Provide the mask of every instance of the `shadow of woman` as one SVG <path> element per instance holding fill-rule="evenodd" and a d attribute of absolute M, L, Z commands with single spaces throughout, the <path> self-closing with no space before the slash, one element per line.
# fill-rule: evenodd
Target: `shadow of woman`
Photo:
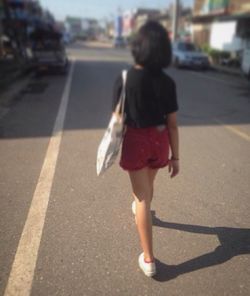
<path fill-rule="evenodd" d="M 209 227 L 203 226 L 182 224 L 166 222 L 161 220 L 155 216 L 155 212 L 153 210 L 152 215 L 153 219 L 152 220 L 154 226 L 178 230 L 187 232 L 196 233 L 206 234 L 211 235 L 217 235 L 220 242 L 220 244 L 216 249 L 211 252 L 197 257 L 177 265 L 168 265 L 156 259 L 156 264 L 158 272 L 154 279 L 161 282 L 170 280 L 180 275 L 207 267 L 216 265 L 221 264 L 229 260 L 235 256 L 250 253 L 250 229 L 233 228 L 225 227 Z"/>

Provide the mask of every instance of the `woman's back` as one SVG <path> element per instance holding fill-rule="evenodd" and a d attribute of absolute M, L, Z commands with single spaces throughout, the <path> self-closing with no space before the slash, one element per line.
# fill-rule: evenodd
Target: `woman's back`
<path fill-rule="evenodd" d="M 161 70 L 157 71 L 153 71 L 146 68 L 141 68 L 131 67 L 128 72 L 126 86 L 126 99 L 125 103 L 126 121 L 125 123 L 129 126 L 141 128 L 150 127 L 165 124 L 167 114 L 178 111 L 178 106 L 176 96 L 176 91 L 175 82 L 166 74 Z M 113 110 L 114 110 L 120 95 L 122 84 L 122 79 L 119 75 L 114 87 Z"/>

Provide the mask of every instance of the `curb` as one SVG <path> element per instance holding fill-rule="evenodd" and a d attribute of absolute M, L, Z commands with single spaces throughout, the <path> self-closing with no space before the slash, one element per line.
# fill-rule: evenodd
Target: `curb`
<path fill-rule="evenodd" d="M 212 65 L 211 64 L 211 69 L 217 72 L 218 72 L 230 75 L 240 77 L 238 76 L 243 77 L 243 73 L 241 71 L 237 72 L 239 71 L 233 71 L 229 69 L 225 68 L 225 69 L 223 68 Z"/>
<path fill-rule="evenodd" d="M 0 94 L 0 120 L 7 114 L 11 106 L 11 104 L 13 101 L 26 86 L 29 82 L 32 77 L 33 73 L 30 73 L 25 76 L 26 77 L 16 79 L 13 83 L 9 85 L 7 89 L 1 93 Z"/>

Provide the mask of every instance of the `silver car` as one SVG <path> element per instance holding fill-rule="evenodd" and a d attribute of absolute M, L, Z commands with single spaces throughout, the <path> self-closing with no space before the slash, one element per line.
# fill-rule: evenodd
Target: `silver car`
<path fill-rule="evenodd" d="M 182 67 L 186 67 L 200 69 L 205 69 L 209 68 L 210 65 L 208 55 L 205 54 L 200 51 L 193 43 L 181 41 L 177 41 L 179 42 L 175 42 L 172 46 L 173 52 L 173 62 L 174 66 L 178 68 Z"/>

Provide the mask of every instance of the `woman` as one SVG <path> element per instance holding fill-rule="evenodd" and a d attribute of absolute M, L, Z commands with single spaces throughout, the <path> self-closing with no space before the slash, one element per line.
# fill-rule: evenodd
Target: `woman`
<path fill-rule="evenodd" d="M 154 21 L 150 21 L 141 27 L 132 44 L 132 53 L 135 63 L 129 70 L 127 75 L 125 108 L 126 118 L 125 122 L 126 130 L 123 142 L 120 165 L 124 170 L 128 171 L 132 187 L 134 199 L 135 200 L 132 204 L 132 209 L 136 217 L 137 226 L 143 252 L 139 257 L 139 265 L 143 272 L 148 276 L 152 276 L 156 274 L 156 269 L 153 250 L 152 233 L 152 219 L 150 209 L 153 196 L 154 182 L 157 173 L 159 169 L 168 166 L 172 178 L 178 174 L 179 170 L 179 155 L 178 132 L 176 113 L 178 109 L 175 82 L 162 70 L 169 66 L 171 62 L 171 44 L 166 30 L 158 23 Z M 115 83 L 114 89 L 113 112 L 118 102 L 122 86 L 122 79 L 120 75 Z"/>

